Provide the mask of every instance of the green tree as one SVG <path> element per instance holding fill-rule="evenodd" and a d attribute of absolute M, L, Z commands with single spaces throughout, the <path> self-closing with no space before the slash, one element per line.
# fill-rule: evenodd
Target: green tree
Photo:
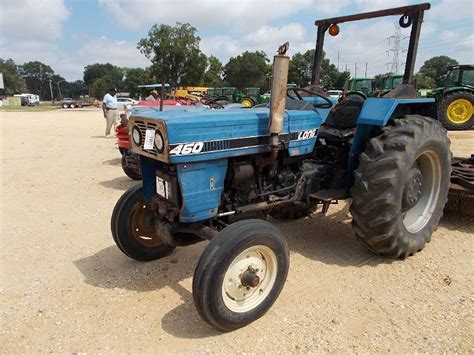
<path fill-rule="evenodd" d="M 288 82 L 297 84 L 299 86 L 307 86 L 311 81 L 314 56 L 315 50 L 311 49 L 303 53 L 295 53 L 291 59 L 289 67 L 289 75 Z M 334 64 L 331 64 L 329 59 L 324 58 L 326 53 L 323 53 L 323 57 L 321 62 L 320 77 L 320 85 L 327 88 L 343 88 L 345 81 L 349 79 L 350 75 L 348 72 L 339 72 Z"/>
<path fill-rule="evenodd" d="M 460 64 L 456 60 L 444 55 L 442 56 L 436 56 L 431 58 L 424 62 L 423 66 L 420 69 L 419 73 L 423 75 L 424 77 L 432 79 L 437 87 L 442 86 L 443 84 L 443 80 L 442 76 L 446 73 L 448 65 L 449 66 Z"/>
<path fill-rule="evenodd" d="M 266 87 L 267 85 L 268 77 L 271 72 L 268 64 L 269 60 L 263 51 L 250 52 L 246 51 L 236 57 L 230 58 L 224 69 L 224 74 L 225 80 L 228 85 L 234 86 L 241 90 L 247 87 Z"/>
<path fill-rule="evenodd" d="M 296 84 L 302 87 L 306 86 L 310 83 L 312 75 L 312 69 L 314 53 L 314 50 L 309 50 L 304 53 L 299 52 L 294 54 L 291 59 L 289 65 L 288 82 Z"/>
<path fill-rule="evenodd" d="M 208 66 L 206 71 L 204 75 L 204 85 L 210 87 L 217 87 L 222 86 L 223 82 L 222 78 L 223 72 L 223 66 L 219 59 L 211 55 L 208 59 Z"/>
<path fill-rule="evenodd" d="M 431 89 L 436 87 L 436 83 L 432 78 L 428 77 L 423 74 L 419 72 L 415 76 L 415 81 L 417 89 Z"/>
<path fill-rule="evenodd" d="M 0 71 L 3 75 L 5 91 L 5 95 L 9 95 L 8 96 L 21 93 L 26 91 L 26 84 L 24 80 L 20 75 L 18 67 L 12 59 L 5 60 L 0 57 Z"/>
<path fill-rule="evenodd" d="M 201 84 L 203 79 L 207 64 L 206 56 L 201 51 L 199 47 L 200 39 L 197 35 L 197 29 L 188 23 L 182 24 L 177 22 L 175 26 L 163 25 L 155 25 L 150 29 L 146 38 L 142 38 L 137 44 L 137 48 L 152 62 L 151 71 L 158 82 L 167 83 L 178 86 L 197 85 Z"/>
<path fill-rule="evenodd" d="M 114 79 L 107 75 L 105 75 L 105 76 L 95 80 L 91 87 L 91 92 L 92 96 L 100 100 L 102 99 L 104 95 L 108 92 L 109 88 L 113 87 L 115 86 L 114 81 Z"/>
<path fill-rule="evenodd" d="M 124 68 L 125 76 L 123 82 L 123 90 L 130 93 L 130 97 L 137 97 L 140 92 L 138 86 L 149 83 L 150 79 L 149 78 L 149 73 L 146 69 L 140 68 Z"/>
<path fill-rule="evenodd" d="M 49 80 L 53 77 L 54 73 L 53 69 L 48 65 L 38 61 L 31 61 L 19 66 L 19 71 L 21 75 L 26 82 L 27 90 L 31 93 L 39 95 L 41 99 L 46 100 L 50 100 L 51 98 L 49 84 Z"/>
<path fill-rule="evenodd" d="M 81 80 L 75 80 L 77 81 L 70 82 L 66 82 L 63 84 L 61 84 L 61 91 L 64 97 L 78 98 L 81 96 L 89 95 L 89 88 L 87 84 L 83 81 Z"/>
<path fill-rule="evenodd" d="M 94 63 L 96 64 L 87 65 L 84 69 L 84 82 L 88 85 L 93 85 L 95 81 L 106 76 L 110 78 L 114 86 L 119 86 L 119 85 L 123 79 L 124 73 L 122 69 L 109 63 L 102 64 L 100 63 Z"/>

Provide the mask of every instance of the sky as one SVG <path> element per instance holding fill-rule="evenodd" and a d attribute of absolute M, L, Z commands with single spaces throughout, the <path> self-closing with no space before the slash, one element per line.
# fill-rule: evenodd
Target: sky
<path fill-rule="evenodd" d="M 230 57 L 234 57 L 245 51 L 264 50 L 270 59 L 282 43 L 290 41 L 289 55 L 314 48 L 316 35 L 314 20 L 418 3 L 422 1 L 401 0 L 242 0 L 23 0 L 0 0 L 0 58 L 11 58 L 18 64 L 38 60 L 51 66 L 55 72 L 70 80 L 83 79 L 84 65 L 108 62 L 121 67 L 145 67 L 150 65 L 150 61 L 142 55 L 136 47 L 137 42 L 146 36 L 152 24 L 190 23 L 196 28 L 201 39 L 200 48 L 207 55 L 215 55 L 225 64 Z M 368 77 L 392 70 L 394 39 L 398 17 L 388 17 L 379 20 L 369 20 L 340 25 L 340 34 L 336 37 L 326 36 L 324 48 L 330 60 L 342 70 L 347 69 L 354 75 L 357 66 L 357 76 L 365 75 L 366 62 Z M 464 64 L 474 63 L 474 0 L 433 0 L 422 27 L 416 69 L 426 60 L 437 55 L 447 55 Z M 408 44 L 409 29 L 401 32 L 400 46 L 403 51 Z M 401 52 L 399 73 L 402 69 L 406 52 Z"/>

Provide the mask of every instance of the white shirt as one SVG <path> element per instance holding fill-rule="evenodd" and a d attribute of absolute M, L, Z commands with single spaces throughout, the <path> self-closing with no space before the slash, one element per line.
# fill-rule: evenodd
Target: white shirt
<path fill-rule="evenodd" d="M 105 104 L 107 108 L 112 109 L 116 109 L 118 108 L 116 96 L 113 96 L 108 93 L 104 96 L 103 101 L 104 105 Z"/>

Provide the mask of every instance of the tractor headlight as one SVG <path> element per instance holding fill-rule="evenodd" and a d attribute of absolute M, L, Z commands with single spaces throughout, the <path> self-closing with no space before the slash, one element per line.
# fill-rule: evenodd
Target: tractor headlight
<path fill-rule="evenodd" d="M 156 131 L 155 137 L 154 140 L 155 146 L 158 152 L 161 153 L 163 152 L 164 148 L 164 142 L 163 137 L 160 132 L 161 131 Z"/>
<path fill-rule="evenodd" d="M 134 126 L 132 130 L 132 139 L 135 145 L 140 146 L 141 146 L 142 141 L 142 137 L 141 132 L 138 126 Z"/>

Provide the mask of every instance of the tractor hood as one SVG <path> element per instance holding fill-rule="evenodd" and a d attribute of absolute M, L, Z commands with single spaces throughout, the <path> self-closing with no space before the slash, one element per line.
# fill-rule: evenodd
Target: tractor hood
<path fill-rule="evenodd" d="M 186 109 L 169 111 L 144 110 L 131 116 L 129 126 L 131 133 L 134 125 L 138 125 L 143 133 L 147 129 L 155 129 L 160 131 L 165 138 L 165 151 L 161 154 L 150 150 L 145 150 L 141 147 L 133 146 L 134 151 L 142 155 L 148 156 L 163 161 L 180 162 L 201 160 L 200 156 L 207 155 L 202 159 L 209 159 L 209 153 L 216 153 L 214 158 L 264 152 L 270 148 L 266 139 L 270 136 L 269 129 L 269 108 L 264 108 L 252 109 L 213 110 L 209 109 L 190 111 Z M 314 111 L 304 110 L 286 110 L 284 116 L 282 134 L 287 141 L 315 139 L 315 135 L 323 120 L 321 116 Z M 188 145 L 198 143 L 197 147 L 193 152 L 174 150 L 180 145 Z"/>
<path fill-rule="evenodd" d="M 240 109 L 226 110 L 194 109 L 190 110 L 186 109 L 160 112 L 148 110 L 139 113 L 140 117 L 146 119 L 159 120 L 164 122 L 166 129 L 166 135 L 169 144 L 199 141 L 221 140 L 245 137 L 268 135 L 269 113 L 269 108 L 261 108 L 257 109 Z M 311 111 L 286 111 L 284 122 L 284 133 L 289 132 L 289 116 L 291 115 L 297 121 L 301 121 L 297 117 L 301 118 L 312 119 L 315 124 L 319 116 Z"/>

